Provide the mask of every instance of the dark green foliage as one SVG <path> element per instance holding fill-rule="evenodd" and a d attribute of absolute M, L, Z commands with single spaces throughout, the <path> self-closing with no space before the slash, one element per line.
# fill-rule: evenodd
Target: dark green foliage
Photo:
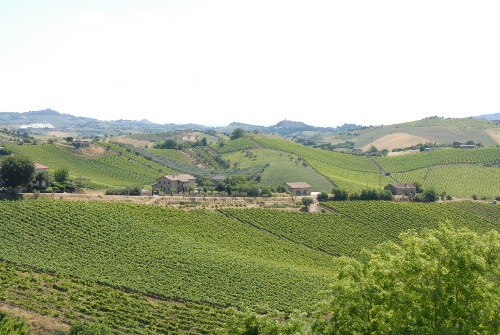
<path fill-rule="evenodd" d="M 69 172 L 67 168 L 60 168 L 56 170 L 55 170 L 53 174 L 54 180 L 59 183 L 65 183 L 69 176 Z"/>
<path fill-rule="evenodd" d="M 111 334 L 111 330 L 107 327 L 103 325 L 99 324 L 89 323 L 81 323 L 73 326 L 72 326 L 68 332 L 68 335 L 109 335 Z"/>
<path fill-rule="evenodd" d="M 12 187 L 27 186 L 31 184 L 33 176 L 35 171 L 35 167 L 33 163 L 30 159 L 24 157 L 16 156 L 9 156 L 2 160 L 0 170 L 0 179 L 3 180 L 5 187 Z"/>
<path fill-rule="evenodd" d="M 129 186 L 131 187 L 127 187 L 112 189 L 107 189 L 105 193 L 107 195 L 126 195 L 137 196 L 141 195 L 142 187 L 140 186 Z"/>
<path fill-rule="evenodd" d="M 318 202 L 319 201 L 326 201 L 330 198 L 329 197 L 328 193 L 324 192 L 322 192 L 317 195 Z"/>
<path fill-rule="evenodd" d="M 435 202 L 439 197 L 437 192 L 433 189 L 429 189 L 424 191 L 422 192 L 424 193 L 418 194 L 413 198 L 413 201 L 418 202 Z"/>
<path fill-rule="evenodd" d="M 313 198 L 309 197 L 303 197 L 302 200 L 303 205 L 307 208 L 312 204 L 314 203 L 314 202 Z"/>
<path fill-rule="evenodd" d="M 332 194 L 333 192 L 333 196 L 331 200 L 336 201 L 343 201 L 348 200 L 349 196 L 348 192 L 346 190 L 340 189 L 333 189 Z"/>
<path fill-rule="evenodd" d="M 233 140 L 243 137 L 245 132 L 244 131 L 242 128 L 237 128 L 235 129 L 234 129 L 230 136 L 230 139 Z"/>

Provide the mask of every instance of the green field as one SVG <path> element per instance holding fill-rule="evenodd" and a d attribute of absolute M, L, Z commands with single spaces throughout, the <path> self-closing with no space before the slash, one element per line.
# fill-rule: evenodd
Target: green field
<path fill-rule="evenodd" d="M 239 151 L 223 155 L 223 158 L 230 161 L 234 166 L 236 163 L 239 168 L 247 168 L 256 164 L 260 165 L 268 162 L 269 166 L 264 171 L 261 176 L 261 180 L 260 185 L 274 187 L 282 185 L 286 182 L 304 181 L 312 186 L 313 191 L 322 191 L 331 192 L 333 185 L 312 168 L 309 164 L 298 156 L 275 150 L 269 149 L 254 149 Z"/>
<path fill-rule="evenodd" d="M 258 145 L 255 142 L 248 138 L 242 137 L 244 138 L 240 138 L 233 140 L 226 141 L 224 142 L 220 142 L 211 146 L 214 150 L 220 154 L 222 154 L 240 150 L 252 148 L 254 148 Z"/>
<path fill-rule="evenodd" d="M 118 333 L 136 333 L 140 334 L 171 333 L 205 334 L 220 326 L 227 317 L 226 306 L 311 310 L 318 299 L 318 292 L 328 287 L 334 260 L 340 255 L 359 257 L 361 248 L 368 248 L 387 240 L 397 241 L 398 234 L 409 229 L 436 228 L 439 222 L 447 219 L 478 232 L 500 229 L 500 206 L 482 203 L 457 203 L 435 204 L 380 202 L 333 202 L 324 204 L 335 213 L 316 214 L 260 209 L 226 209 L 219 211 L 200 210 L 186 211 L 155 206 L 97 202 L 39 200 L 0 201 L 0 223 L 2 227 L 0 234 L 0 300 L 69 323 L 80 321 L 100 322 L 109 325 Z"/>
<path fill-rule="evenodd" d="M 151 148 L 146 150 L 149 151 L 157 155 L 165 157 L 179 162 L 184 164 L 191 165 L 192 165 L 192 163 L 180 150 L 170 149 L 155 149 Z"/>

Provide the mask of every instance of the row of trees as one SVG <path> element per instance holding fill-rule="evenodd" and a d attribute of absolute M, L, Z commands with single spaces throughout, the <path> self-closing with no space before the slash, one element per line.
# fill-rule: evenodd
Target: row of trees
<path fill-rule="evenodd" d="M 257 314 L 253 312 L 234 312 L 234 317 L 219 334 L 227 335 L 246 334 L 340 334 L 500 334 L 500 234 L 494 230 L 481 236 L 467 229 L 454 227 L 450 222 L 445 222 L 438 229 L 425 231 L 420 234 L 412 231 L 400 235 L 400 243 L 388 242 L 381 244 L 358 260 L 346 257 L 336 258 L 334 275 L 330 287 L 322 293 L 324 298 L 312 314 L 298 312 L 290 314 L 281 313 Z"/>
<path fill-rule="evenodd" d="M 390 201 L 394 198 L 392 194 L 389 190 L 373 189 L 363 189 L 360 194 L 356 192 L 349 194 L 345 189 L 333 189 L 331 198 L 326 192 L 322 192 L 316 197 L 320 201 L 338 201 L 357 200 L 374 201 L 381 200 Z M 408 200 L 416 202 L 433 202 L 437 201 L 439 197 L 437 192 L 433 189 L 424 190 L 418 185 L 416 194 L 408 194 Z M 442 200 L 447 199 L 451 199 L 451 196 L 447 195 L 444 191 L 440 196 Z"/>

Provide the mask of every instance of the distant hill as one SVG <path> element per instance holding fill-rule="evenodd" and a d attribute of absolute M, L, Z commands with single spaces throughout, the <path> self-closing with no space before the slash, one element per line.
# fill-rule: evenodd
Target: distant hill
<path fill-rule="evenodd" d="M 487 120 L 491 120 L 500 121 L 500 113 L 496 113 L 492 114 L 485 114 L 477 116 L 474 116 L 474 118 L 479 118 Z"/>
<path fill-rule="evenodd" d="M 380 149 L 386 149 L 391 150 L 395 148 L 403 148 L 425 143 L 446 144 L 450 144 L 455 141 L 466 142 L 470 140 L 481 143 L 485 146 L 494 146 L 500 144 L 500 121 L 494 121 L 476 118 L 452 118 L 430 117 L 420 120 L 392 125 L 377 127 L 372 127 L 356 133 L 351 140 L 354 142 L 356 147 L 366 149 L 373 145 Z"/>
<path fill-rule="evenodd" d="M 143 132 L 173 130 L 181 130 L 188 129 L 201 130 L 209 128 L 205 126 L 193 124 L 157 124 L 144 119 L 139 121 L 119 119 L 121 120 L 105 121 L 91 118 L 75 116 L 68 114 L 60 113 L 51 109 L 36 111 L 31 111 L 24 113 L 20 113 L 4 112 L 0 113 L 0 126 L 7 127 L 15 129 L 21 126 L 39 123 L 48 123 L 54 126 L 55 130 L 65 132 L 75 132 L 81 135 L 85 135 L 102 134 L 106 133 L 111 134 L 120 134 L 132 132 Z"/>

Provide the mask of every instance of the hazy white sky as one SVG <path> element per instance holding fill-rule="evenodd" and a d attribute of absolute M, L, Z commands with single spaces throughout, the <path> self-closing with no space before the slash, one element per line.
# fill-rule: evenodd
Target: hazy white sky
<path fill-rule="evenodd" d="M 21 112 L 50 108 L 60 112 L 103 119 L 146 119 L 160 123 L 196 123 L 210 125 L 224 125 L 234 121 L 271 126 L 284 118 L 321 126 L 333 126 L 350 123 L 379 125 L 419 119 L 428 116 L 462 117 L 500 112 L 500 1 L 381 0 L 309 1 L 280 0 L 163 0 L 107 0 L 84 1 L 52 0 L 0 0 L 0 112 Z"/>

